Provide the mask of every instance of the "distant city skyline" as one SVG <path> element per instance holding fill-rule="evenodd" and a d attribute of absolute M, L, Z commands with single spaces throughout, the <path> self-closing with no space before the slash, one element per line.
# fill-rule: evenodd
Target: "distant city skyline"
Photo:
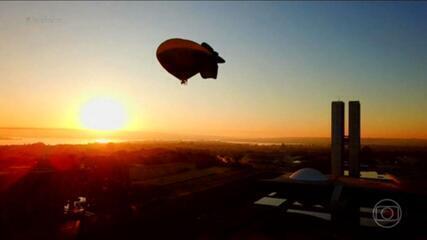
<path fill-rule="evenodd" d="M 0 127 L 84 129 L 88 124 L 81 120 L 92 117 L 81 113 L 89 106 L 96 109 L 99 105 L 93 106 L 94 99 L 107 98 L 113 100 L 118 112 L 126 112 L 120 120 L 127 123 L 118 130 L 133 131 L 166 132 L 193 135 L 248 137 L 330 137 L 331 101 L 339 99 L 343 101 L 360 100 L 362 137 L 397 138 L 427 138 L 427 2 L 95 2 L 72 2 L 0 2 L 0 117 Z M 206 79 L 194 75 L 184 87 L 161 67 L 155 56 L 157 46 L 166 39 L 176 37 L 209 43 L 227 62 L 219 67 L 218 80 Z"/>

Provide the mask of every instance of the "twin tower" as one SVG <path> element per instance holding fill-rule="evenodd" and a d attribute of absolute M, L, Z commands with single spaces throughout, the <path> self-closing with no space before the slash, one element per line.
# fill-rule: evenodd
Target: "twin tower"
<path fill-rule="evenodd" d="M 345 103 L 341 101 L 333 101 L 332 104 L 331 138 L 331 170 L 332 176 L 337 177 L 344 175 L 344 168 L 343 170 L 344 160 L 345 146 L 348 145 L 348 157 L 349 177 L 360 177 L 359 159 L 361 143 L 360 133 L 361 129 L 360 124 L 360 101 L 349 101 L 348 122 L 349 126 L 348 133 L 348 139 L 345 135 Z"/>

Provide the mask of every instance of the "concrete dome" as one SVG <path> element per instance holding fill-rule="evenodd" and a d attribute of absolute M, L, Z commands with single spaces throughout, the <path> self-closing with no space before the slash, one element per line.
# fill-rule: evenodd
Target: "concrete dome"
<path fill-rule="evenodd" d="M 328 177 L 319 171 L 315 169 L 311 168 L 304 168 L 297 171 L 290 175 L 290 179 L 301 181 L 310 181 L 314 182 L 321 181 L 327 181 L 328 179 Z"/>

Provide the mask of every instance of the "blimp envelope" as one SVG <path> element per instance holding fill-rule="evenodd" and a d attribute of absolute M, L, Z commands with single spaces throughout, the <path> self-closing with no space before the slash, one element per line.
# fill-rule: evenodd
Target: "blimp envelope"
<path fill-rule="evenodd" d="M 206 43 L 199 44 L 193 41 L 184 39 L 174 38 L 165 41 L 159 45 L 156 55 L 158 60 L 162 66 L 164 68 L 171 74 L 181 80 L 182 85 L 186 83 L 188 79 L 199 73 L 204 78 L 211 78 L 216 79 L 218 72 L 218 63 L 223 63 L 226 61 L 219 56 L 218 53 L 213 50 L 213 48 Z"/>

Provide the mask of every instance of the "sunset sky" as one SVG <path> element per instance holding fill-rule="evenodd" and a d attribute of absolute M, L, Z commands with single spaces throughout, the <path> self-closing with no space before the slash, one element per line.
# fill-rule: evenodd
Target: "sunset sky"
<path fill-rule="evenodd" d="M 83 128 L 82 113 L 92 99 L 107 98 L 122 106 L 126 116 L 126 124 L 120 129 L 135 131 L 153 131 L 190 134 L 247 137 L 327 137 L 330 133 L 330 101 L 335 100 L 360 100 L 362 109 L 362 136 L 367 137 L 408 138 L 427 138 L 427 2 L 257 2 L 93 2 L 0 2 L 0 127 Z M 188 85 L 183 85 L 160 66 L 155 55 L 158 45 L 167 39 L 176 37 L 209 43 L 227 62 L 219 66 L 218 80 L 203 79 L 198 75 L 190 79 Z"/>

